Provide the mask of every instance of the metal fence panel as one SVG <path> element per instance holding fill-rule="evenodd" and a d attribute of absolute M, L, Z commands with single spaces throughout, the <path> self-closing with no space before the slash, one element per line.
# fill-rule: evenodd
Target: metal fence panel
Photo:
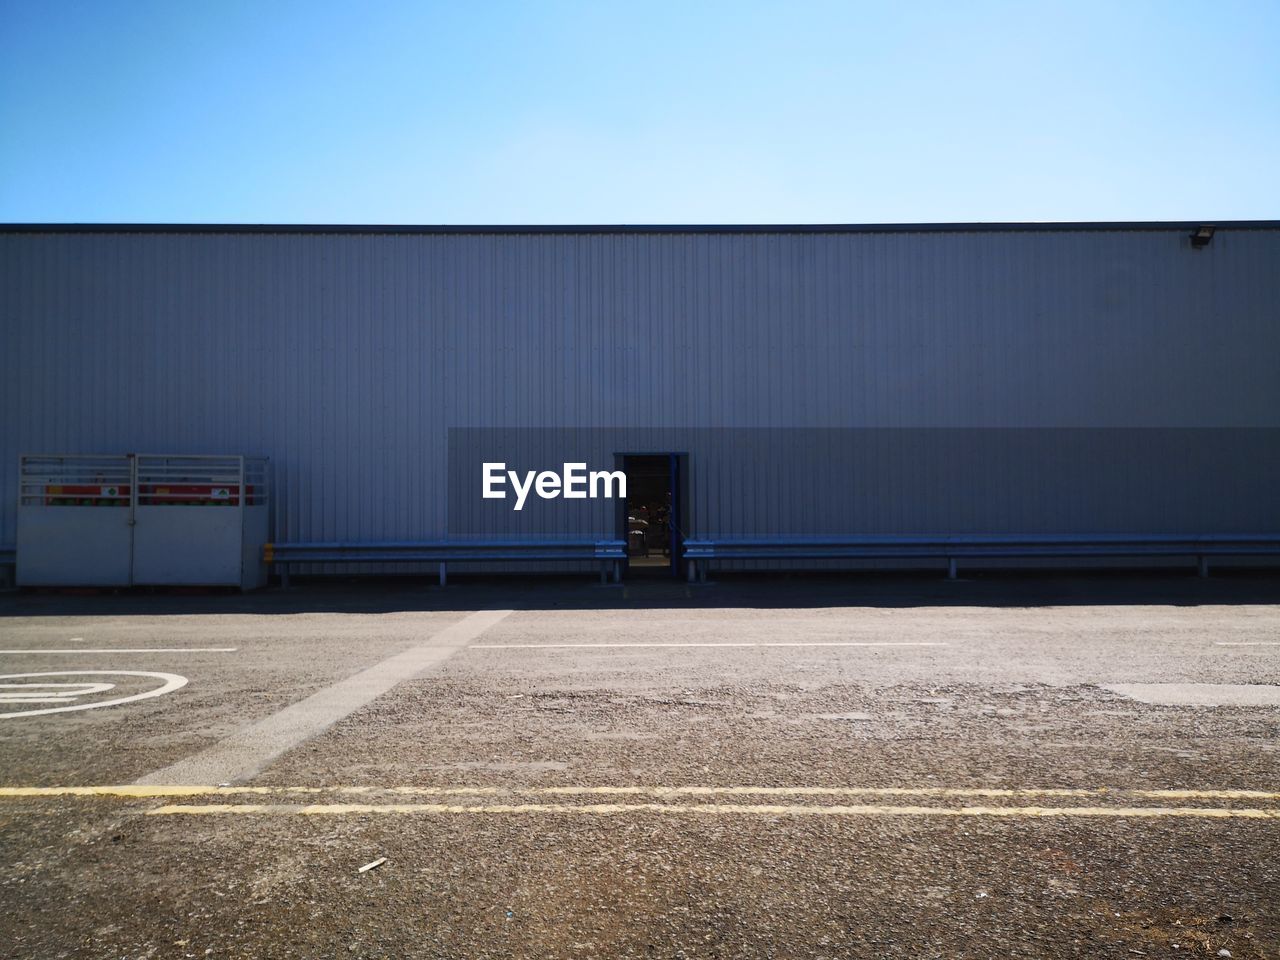
<path fill-rule="evenodd" d="M 181 584 L 259 586 L 265 583 L 267 571 L 262 556 L 268 525 L 270 475 L 266 459 L 239 456 L 131 455 L 30 455 L 21 457 L 17 556 L 19 584 L 108 586 Z"/>
<path fill-rule="evenodd" d="M 69 585 L 124 586 L 131 584 L 131 521 L 132 463 L 127 456 L 53 455 L 21 458 L 19 465 L 20 491 L 18 509 L 16 582 L 21 586 L 58 586 Z"/>

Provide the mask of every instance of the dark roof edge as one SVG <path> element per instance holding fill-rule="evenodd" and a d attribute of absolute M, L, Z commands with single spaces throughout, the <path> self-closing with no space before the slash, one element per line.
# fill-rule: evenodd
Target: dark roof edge
<path fill-rule="evenodd" d="M 1280 220 L 1206 220 L 1180 221 L 911 223 L 899 224 L 800 224 L 652 225 L 368 225 L 346 224 L 258 224 L 0 223 L 0 233 L 309 234 L 377 234 L 444 235 L 467 234 L 492 235 L 545 234 L 813 234 L 1109 231 L 1132 231 L 1191 230 L 1206 223 L 1220 229 L 1259 230 L 1280 229 Z"/>

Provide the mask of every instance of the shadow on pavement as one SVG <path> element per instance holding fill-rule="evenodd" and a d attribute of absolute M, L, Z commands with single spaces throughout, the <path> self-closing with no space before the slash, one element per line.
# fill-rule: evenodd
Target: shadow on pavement
<path fill-rule="evenodd" d="M 932 571 L 912 573 L 722 573 L 706 585 L 690 585 L 673 579 L 642 577 L 603 587 L 584 575 L 457 575 L 443 589 L 430 577 L 379 577 L 295 578 L 288 591 L 275 586 L 247 594 L 222 589 L 24 590 L 0 594 L 0 617 L 170 615 L 257 615 L 315 613 L 370 614 L 415 611 L 470 611 L 483 608 L 514 608 L 523 610 L 661 608 L 713 609 L 717 608 L 928 607 L 1023 607 L 1093 605 L 1163 605 L 1182 606 L 1280 603 L 1280 570 L 1219 569 L 1205 580 L 1183 570 L 1070 572 L 1047 570 L 968 574 L 952 582 Z"/>

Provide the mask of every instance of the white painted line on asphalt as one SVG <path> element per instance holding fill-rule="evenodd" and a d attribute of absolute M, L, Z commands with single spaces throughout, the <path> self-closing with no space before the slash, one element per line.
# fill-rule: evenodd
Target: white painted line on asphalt
<path fill-rule="evenodd" d="M 1280 646 L 1280 641 L 1271 642 L 1267 641 L 1235 642 L 1230 642 L 1214 641 L 1215 645 L 1224 646 Z"/>
<path fill-rule="evenodd" d="M 950 645 L 945 642 L 835 642 L 798 641 L 794 642 L 717 642 L 711 643 L 689 642 L 586 643 L 499 644 L 474 644 L 468 649 L 569 649 L 582 648 L 586 649 L 607 648 L 613 649 L 634 648 L 702 648 L 731 647 L 735 648 L 772 647 L 941 647 Z"/>
<path fill-rule="evenodd" d="M 39 654 L 108 654 L 112 653 L 133 654 L 159 653 L 166 654 L 189 653 L 224 653 L 235 652 L 239 649 L 235 647 L 218 647 L 198 648 L 94 648 L 48 649 L 33 648 L 23 649 L 0 649 L 0 655 Z"/>
<path fill-rule="evenodd" d="M 423 804 L 237 804 L 167 805 L 146 811 L 146 816 L 189 815 L 280 814 L 310 816 L 333 816 L 375 814 L 461 814 L 484 815 L 524 814 L 570 814 L 611 815 L 643 813 L 686 815 L 839 816 L 1048 818 L 1069 817 L 1106 818 L 1192 818 L 1280 820 L 1280 809 L 1176 807 L 945 807 L 873 805 L 850 805 L 828 806 L 744 804 L 637 804 L 496 804 L 474 805 Z"/>
<path fill-rule="evenodd" d="M 426 640 L 315 693 L 258 722 L 238 730 L 210 748 L 139 779 L 138 784 L 234 783 L 250 778 L 288 750 L 317 735 L 402 682 L 445 660 L 513 612 L 509 610 L 487 610 L 476 612 L 443 629 Z"/>
<path fill-rule="evenodd" d="M 1158 683 L 1121 683 L 1102 685 L 1104 689 L 1147 704 L 1173 706 L 1226 706 L 1247 707 L 1280 706 L 1280 686 L 1267 684 Z"/>
<path fill-rule="evenodd" d="M 81 682 L 79 683 L 48 683 L 0 684 L 0 704 L 21 703 L 56 703 L 65 705 L 71 701 L 91 694 L 105 692 L 115 687 L 114 683 L 99 683 Z"/>
<path fill-rule="evenodd" d="M 77 670 L 69 671 L 0 675 L 0 681 L 53 677 L 99 676 L 128 676 L 152 678 L 164 681 L 162 686 L 129 696 L 77 705 L 64 706 L 35 710 L 0 713 L 0 719 L 24 718 L 57 713 L 88 710 L 117 705 L 160 696 L 181 688 L 188 683 L 187 677 L 168 673 L 116 670 Z M 37 693 L 53 685 L 46 682 L 34 684 L 0 684 L 5 689 L 34 689 Z M 102 683 L 71 685 L 83 688 L 79 692 L 68 694 L 73 698 L 101 691 Z M 105 684 L 105 689 L 111 689 L 115 684 Z"/>

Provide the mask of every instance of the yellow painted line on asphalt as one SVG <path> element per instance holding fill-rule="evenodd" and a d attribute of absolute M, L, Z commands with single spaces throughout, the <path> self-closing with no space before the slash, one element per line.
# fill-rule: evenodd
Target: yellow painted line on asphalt
<path fill-rule="evenodd" d="M 130 785 L 26 787 L 0 787 L 0 800 L 8 798 L 59 797 L 113 797 L 137 799 L 183 797 L 213 795 L 308 795 L 334 793 L 347 795 L 387 792 L 420 792 L 431 795 L 505 795 L 512 791 L 495 787 L 443 787 L 437 788 L 354 786 L 229 786 L 207 785 Z"/>
<path fill-rule="evenodd" d="M 769 647 L 947 647 L 948 642 L 847 642 L 797 641 L 793 642 L 717 642 L 713 643 L 683 642 L 586 643 L 495 644 L 473 644 L 467 649 L 580 649 L 669 648 L 746 648 Z"/>
<path fill-rule="evenodd" d="M 540 788 L 534 792 L 557 795 L 624 794 L 663 796 L 708 796 L 741 795 L 808 796 L 955 797 L 1009 798 L 1030 797 L 1089 797 L 1122 796 L 1155 799 L 1241 799 L 1280 800 L 1280 791 L 1224 789 L 1176 789 L 1056 788 L 970 788 L 948 787 L 851 787 L 677 786 L 589 787 L 567 786 Z"/>
<path fill-rule="evenodd" d="M 329 792 L 323 788 L 229 786 L 197 785 L 132 785 L 25 787 L 0 787 L 0 798 L 63 797 L 115 797 L 139 799 L 196 796 L 219 794 L 235 795 L 240 794 L 316 793 Z"/>
<path fill-rule="evenodd" d="M 569 786 L 519 788 L 490 786 L 332 785 L 327 786 L 263 785 L 151 785 L 129 784 L 85 786 L 20 786 L 0 787 L 0 799 L 55 797 L 114 797 L 134 799 L 221 796 L 357 795 L 386 794 L 417 796 L 524 796 L 547 797 L 580 796 L 708 797 L 729 796 L 816 797 L 890 797 L 1015 799 L 1022 798 L 1132 798 L 1152 800 L 1186 800 L 1199 799 L 1280 801 L 1280 791 L 1239 789 L 1016 788 L 950 787 L 691 786 Z"/>
<path fill-rule="evenodd" d="M 1280 792 L 1239 789 L 1229 790 L 1164 789 L 1163 789 L 1158 790 L 1137 790 L 1127 791 L 1127 795 L 1155 798 L 1180 799 L 1262 799 L 1271 800 L 1280 799 Z"/>
<path fill-rule="evenodd" d="M 187 816 L 269 814 L 312 816 L 340 816 L 370 814 L 454 814 L 479 815 L 543 814 L 612 815 L 634 814 L 804 816 L 951 817 L 1049 818 L 1070 817 L 1103 818 L 1191 818 L 1280 820 L 1280 809 L 1179 807 L 1053 807 L 1031 806 L 1007 807 L 981 806 L 949 807 L 873 805 L 838 805 L 826 806 L 754 804 L 533 804 L 461 805 L 437 804 L 235 804 L 167 805 L 147 811 L 152 816 L 183 815 Z"/>

